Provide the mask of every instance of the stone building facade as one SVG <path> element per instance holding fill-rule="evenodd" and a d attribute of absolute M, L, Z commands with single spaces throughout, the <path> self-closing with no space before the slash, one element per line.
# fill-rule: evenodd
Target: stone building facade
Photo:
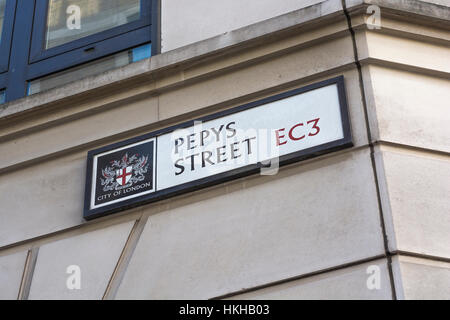
<path fill-rule="evenodd" d="M 0 299 L 425 299 L 450 299 L 450 4 L 448 0 L 303 0 L 193 1 L 161 0 L 159 16 L 159 52 L 152 57 L 0 105 Z M 88 221 L 83 216 L 88 151 L 338 76 L 343 75 L 354 146 L 281 167 L 277 175 L 255 174 Z M 71 267 L 79 266 L 81 289 L 68 289 Z"/>

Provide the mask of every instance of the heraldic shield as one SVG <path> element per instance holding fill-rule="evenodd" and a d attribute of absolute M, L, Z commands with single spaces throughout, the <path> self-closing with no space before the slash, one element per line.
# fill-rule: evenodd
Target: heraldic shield
<path fill-rule="evenodd" d="M 105 153 L 98 156 L 97 161 L 95 189 L 95 201 L 94 206 L 100 205 L 104 203 L 134 196 L 154 190 L 154 140 L 138 144 L 132 145 L 129 147 L 120 149 L 109 153 Z"/>

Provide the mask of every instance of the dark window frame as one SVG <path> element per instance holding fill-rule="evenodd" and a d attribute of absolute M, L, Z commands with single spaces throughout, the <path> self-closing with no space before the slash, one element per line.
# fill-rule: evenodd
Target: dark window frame
<path fill-rule="evenodd" d="M 6 2 L 4 19 L 1 37 L 0 48 L 0 73 L 6 72 L 8 70 L 12 38 L 14 22 L 16 3 L 17 0 L 7 0 Z"/>
<path fill-rule="evenodd" d="M 9 59 L 9 64 L 3 73 L 0 69 L 0 88 L 6 88 L 6 102 L 18 99 L 27 95 L 28 83 L 36 79 L 109 56 L 142 45 L 151 43 L 151 56 L 160 53 L 159 35 L 160 7 L 160 0 L 141 0 L 141 19 L 136 21 L 79 39 L 44 51 L 45 32 L 47 19 L 48 0 L 7 0 L 7 4 L 15 10 L 15 17 L 12 21 L 10 28 L 5 28 L 5 33 L 11 37 L 8 55 Z"/>
<path fill-rule="evenodd" d="M 30 63 L 32 63 L 49 58 L 55 57 L 74 50 L 82 48 L 91 50 L 96 48 L 96 44 L 106 40 L 138 29 L 147 27 L 151 25 L 151 0 L 141 0 L 141 5 L 140 12 L 142 13 L 140 19 L 117 27 L 72 41 L 46 50 L 44 47 L 46 30 L 46 26 L 48 15 L 48 0 L 37 0 L 35 10 L 30 59 Z"/>

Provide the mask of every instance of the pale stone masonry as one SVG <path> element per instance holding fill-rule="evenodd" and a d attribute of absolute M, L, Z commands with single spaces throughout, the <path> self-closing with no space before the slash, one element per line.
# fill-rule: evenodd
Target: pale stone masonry
<path fill-rule="evenodd" d="M 450 3 L 446 0 L 331 0 L 285 1 L 282 6 L 275 1 L 221 1 L 213 11 L 211 1 L 198 1 L 196 7 L 183 8 L 187 1 L 163 0 L 161 20 L 161 55 L 0 106 L 0 299 L 414 299 L 450 299 Z M 275 176 L 255 175 L 87 222 L 83 218 L 87 151 L 113 143 L 340 75 L 344 75 L 354 147 L 286 166 Z M 66 269 L 73 264 L 81 267 L 81 290 L 68 290 Z M 374 4 L 381 12 L 381 28 L 373 28 L 367 8 Z M 379 270 L 379 287 L 370 287 L 368 270 Z"/>

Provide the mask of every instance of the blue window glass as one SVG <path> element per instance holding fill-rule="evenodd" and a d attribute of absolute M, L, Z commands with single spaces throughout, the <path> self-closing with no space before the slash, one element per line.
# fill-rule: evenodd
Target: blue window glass
<path fill-rule="evenodd" d="M 151 22 L 156 19 L 160 0 L 0 0 L 0 87 L 6 88 L 6 100 L 8 101 L 51 88 L 59 82 L 54 79 L 76 80 L 83 70 L 87 72 L 85 76 L 102 69 L 134 62 L 156 53 L 159 46 L 156 40 L 158 33 Z M 72 76 L 67 73 L 74 70 Z"/>
<path fill-rule="evenodd" d="M 29 82 L 27 95 L 31 95 L 70 83 L 70 82 L 94 75 L 102 73 L 112 69 L 121 67 L 134 62 L 151 57 L 151 44 L 147 44 L 142 46 L 128 50 L 91 62 L 66 70 L 49 75 Z"/>
<path fill-rule="evenodd" d="M 151 0 L 49 0 L 47 1 L 37 1 L 33 27 L 33 34 L 30 59 L 32 63 L 47 59 L 56 60 L 58 65 L 67 62 L 74 62 L 82 57 L 87 60 L 97 58 L 101 55 L 109 54 L 120 51 L 151 41 Z M 76 55 L 70 54 L 74 52 L 78 53 Z"/>
<path fill-rule="evenodd" d="M 0 42 L 1 44 L 2 33 L 4 20 L 5 16 L 6 0 L 0 0 Z"/>
<path fill-rule="evenodd" d="M 95 34 L 140 20 L 141 16 L 141 0 L 50 0 L 47 9 L 47 15 L 45 41 L 45 49 L 51 48 Z"/>
<path fill-rule="evenodd" d="M 148 45 L 145 45 L 132 49 L 131 56 L 131 60 L 132 62 L 136 62 L 150 57 L 151 55 L 151 44 L 146 44 Z"/>
<path fill-rule="evenodd" d="M 5 98 L 5 91 L 0 91 L 0 104 L 1 104 L 5 103 L 6 99 Z"/>
<path fill-rule="evenodd" d="M 15 0 L 0 0 L 0 74 L 7 71 L 9 62 L 10 50 L 12 36 L 12 32 L 14 20 Z M 1 84 L 1 80 L 0 78 L 0 86 Z"/>

